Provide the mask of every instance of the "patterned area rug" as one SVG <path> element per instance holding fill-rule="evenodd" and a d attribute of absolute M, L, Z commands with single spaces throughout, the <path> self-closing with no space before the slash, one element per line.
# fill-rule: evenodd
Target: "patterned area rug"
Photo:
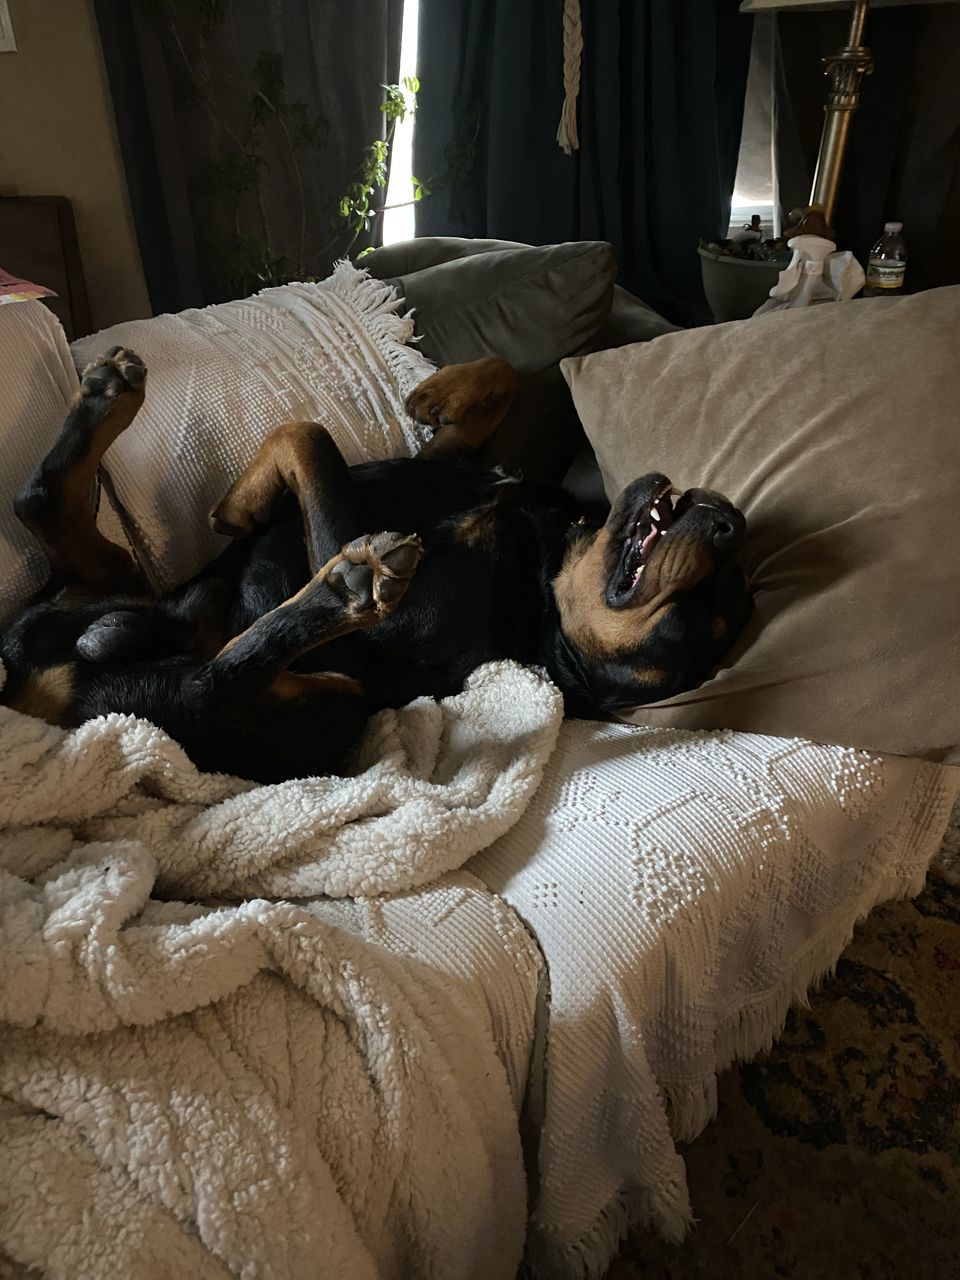
<path fill-rule="evenodd" d="M 915 900 L 882 906 L 863 924 L 829 980 L 811 1000 L 810 1009 L 793 1010 L 782 1038 L 770 1053 L 721 1077 L 717 1120 L 686 1151 L 691 1198 L 700 1223 L 682 1247 L 671 1247 L 643 1233 L 630 1237 L 607 1280 L 765 1280 L 783 1276 L 791 1280 L 936 1280 L 959 1274 L 960 1237 L 960 837 L 939 856 L 922 894 Z"/>

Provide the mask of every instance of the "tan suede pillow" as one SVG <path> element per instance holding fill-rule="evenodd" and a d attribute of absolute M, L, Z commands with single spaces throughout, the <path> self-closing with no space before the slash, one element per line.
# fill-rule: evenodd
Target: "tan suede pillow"
<path fill-rule="evenodd" d="M 728 727 L 960 763 L 960 288 L 945 288 L 910 297 L 831 304 L 662 336 L 648 343 L 564 361 L 562 367 L 611 496 L 647 470 L 662 470 L 681 488 L 698 484 L 723 491 L 745 511 L 749 527 L 743 560 L 755 592 L 756 612 L 719 672 L 698 689 L 630 713 L 639 723 L 694 728 Z"/>

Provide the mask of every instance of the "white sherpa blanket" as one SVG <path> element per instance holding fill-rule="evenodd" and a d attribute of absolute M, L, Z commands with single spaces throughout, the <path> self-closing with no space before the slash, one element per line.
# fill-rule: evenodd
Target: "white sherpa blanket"
<path fill-rule="evenodd" d="M 0 946 L 2 1045 L 0 1056 L 0 1253 L 52 1275 L 111 1277 L 503 1277 L 513 1276 L 524 1236 L 525 1197 L 511 1083 L 494 1050 L 496 1014 L 483 996 L 405 939 L 395 919 L 411 909 L 441 933 L 451 915 L 486 911 L 510 958 L 497 982 L 513 988 L 513 1006 L 531 1016 L 539 962 L 531 943 L 501 905 L 465 880 L 432 909 L 437 885 L 400 900 L 358 938 L 352 903 L 294 904 L 285 898 L 369 894 L 423 885 L 485 846 L 515 822 L 536 788 L 561 722 L 560 698 L 549 684 L 512 663 L 481 667 L 458 697 L 376 716 L 354 776 L 259 787 L 195 771 L 178 747 L 146 722 L 111 715 L 68 733 L 0 708 Z M 175 900 L 214 894 L 249 900 L 217 907 Z M 468 949 L 469 929 L 458 929 L 459 947 Z"/>

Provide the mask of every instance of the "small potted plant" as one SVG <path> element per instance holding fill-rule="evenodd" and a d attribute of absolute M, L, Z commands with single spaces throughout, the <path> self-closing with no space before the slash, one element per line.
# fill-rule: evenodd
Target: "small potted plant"
<path fill-rule="evenodd" d="M 748 318 L 765 301 L 790 258 L 785 238 L 764 239 L 759 218 L 756 214 L 734 237 L 720 241 L 701 241 L 698 250 L 705 296 L 715 320 L 719 322 Z"/>

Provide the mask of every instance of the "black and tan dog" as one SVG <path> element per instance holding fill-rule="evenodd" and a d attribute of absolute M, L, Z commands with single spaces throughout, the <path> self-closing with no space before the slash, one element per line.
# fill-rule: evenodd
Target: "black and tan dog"
<path fill-rule="evenodd" d="M 143 403 L 146 370 L 136 354 L 118 347 L 88 368 L 58 442 L 16 499 L 16 514 L 41 544 L 50 562 L 50 582 L 3 635 L 0 652 L 8 672 L 3 702 L 66 728 L 113 710 L 143 716 L 171 733 L 198 766 L 267 782 L 338 770 L 371 711 L 427 693 L 438 697 L 456 691 L 480 662 L 505 657 L 546 666 L 574 714 L 601 716 L 689 688 L 703 679 L 742 626 L 751 604 L 735 555 L 745 527 L 742 515 L 721 495 L 695 489 L 678 496 L 664 475 L 646 475 L 623 491 L 606 520 L 588 522 L 566 494 L 537 492 L 523 481 L 477 463 L 476 451 L 490 440 L 516 392 L 512 367 L 494 358 L 439 370 L 411 394 L 407 409 L 436 432 L 419 457 L 347 467 L 325 428 L 312 423 L 286 425 L 273 432 L 212 514 L 214 526 L 233 540 L 197 577 L 167 595 L 152 597 L 129 555 L 97 532 L 92 498 L 100 459 Z"/>

